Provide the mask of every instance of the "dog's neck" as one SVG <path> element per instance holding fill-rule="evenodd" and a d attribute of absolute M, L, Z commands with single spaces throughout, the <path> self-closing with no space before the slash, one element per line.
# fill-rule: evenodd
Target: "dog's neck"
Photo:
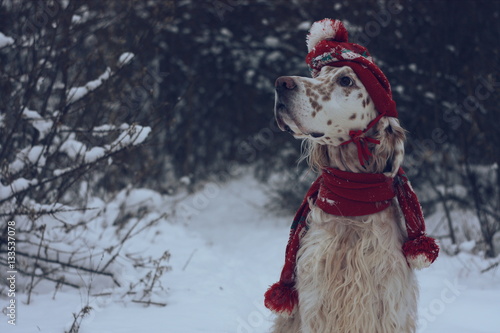
<path fill-rule="evenodd" d="M 326 146 L 326 151 L 329 158 L 328 165 L 330 167 L 336 168 L 345 171 L 359 173 L 381 173 L 386 171 L 386 163 L 381 163 L 373 156 L 366 161 L 362 167 L 358 157 L 358 150 L 356 144 L 351 143 L 343 146 L 332 146 L 330 145 Z M 371 153 L 374 154 L 374 144 L 370 143 L 369 142 L 368 147 Z M 367 133 L 368 136 L 372 136 L 374 133 Z"/>
<path fill-rule="evenodd" d="M 323 145 L 310 141 L 306 156 L 310 166 L 314 169 L 319 171 L 326 167 L 331 167 L 350 172 L 361 173 L 385 173 L 389 176 L 395 176 L 403 160 L 404 154 L 404 146 L 405 134 L 403 129 L 399 126 L 399 122 L 394 118 L 382 118 L 375 127 L 366 132 L 366 136 L 379 140 L 381 144 L 367 143 L 369 149 L 372 155 L 362 166 L 358 157 L 358 149 L 355 143 L 337 146 L 329 145 Z"/>
<path fill-rule="evenodd" d="M 358 157 L 358 150 L 355 143 L 351 143 L 342 146 L 322 145 L 313 142 L 309 142 L 309 146 L 306 155 L 310 166 L 314 169 L 318 171 L 326 167 L 330 167 L 345 171 L 359 173 L 375 173 L 390 172 L 393 167 L 399 168 L 399 166 L 392 166 L 391 156 L 393 155 L 393 145 L 385 145 L 378 147 L 372 143 L 368 143 L 368 147 L 373 155 L 362 167 Z M 365 133 L 369 136 L 381 139 L 377 130 L 373 129 Z"/>

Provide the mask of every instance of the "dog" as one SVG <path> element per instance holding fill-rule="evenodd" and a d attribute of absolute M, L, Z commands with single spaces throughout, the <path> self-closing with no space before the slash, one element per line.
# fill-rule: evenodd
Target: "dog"
<path fill-rule="evenodd" d="M 418 287 L 413 267 L 420 268 L 434 261 L 438 249 L 431 238 L 426 237 L 421 226 L 420 235 L 432 244 L 422 251 L 423 258 L 411 263 L 412 255 L 401 250 L 415 229 L 404 225 L 407 212 L 417 208 L 399 207 L 396 197 L 383 201 L 386 208 L 375 208 L 376 212 L 363 215 L 329 214 L 323 206 L 329 204 L 336 209 L 336 200 L 321 198 L 323 178 L 315 188 L 316 197 L 306 196 L 304 203 L 306 215 L 305 226 L 294 240 L 292 233 L 287 249 L 287 258 L 282 277 L 290 287 L 291 300 L 281 300 L 286 291 L 271 288 L 266 295 L 266 306 L 281 314 L 275 320 L 273 333 L 411 333 L 416 332 Z M 325 19 L 314 24 L 308 37 L 309 55 L 306 59 L 313 74 L 312 78 L 293 76 L 279 77 L 275 83 L 275 116 L 278 127 L 305 142 L 304 157 L 314 171 L 329 170 L 363 176 L 373 174 L 391 180 L 399 177 L 404 156 L 405 131 L 400 125 L 390 91 L 375 67 L 375 75 L 366 72 L 367 66 L 355 66 L 347 62 L 362 54 L 360 61 L 373 61 L 357 44 L 347 44 L 347 32 L 340 21 Z M 390 94 L 381 101 L 380 92 Z M 288 254 L 295 245 L 297 253 Z M 352 49 L 357 54 L 347 55 Z"/>

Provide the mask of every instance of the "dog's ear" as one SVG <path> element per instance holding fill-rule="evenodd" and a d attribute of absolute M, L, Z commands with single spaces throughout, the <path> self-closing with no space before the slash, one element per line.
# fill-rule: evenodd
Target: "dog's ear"
<path fill-rule="evenodd" d="M 373 162 L 378 167 L 375 169 L 382 170 L 389 177 L 394 177 L 397 173 L 404 159 L 404 145 L 406 137 L 405 130 L 401 127 L 398 119 L 393 117 L 383 117 L 377 124 L 375 130 L 376 130 L 375 139 L 379 140 L 380 144 L 375 145 L 373 152 Z"/>

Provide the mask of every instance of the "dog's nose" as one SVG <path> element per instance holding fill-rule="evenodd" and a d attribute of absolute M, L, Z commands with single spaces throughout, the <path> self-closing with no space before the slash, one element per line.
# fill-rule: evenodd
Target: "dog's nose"
<path fill-rule="evenodd" d="M 279 77 L 275 82 L 275 87 L 277 91 L 288 90 L 292 90 L 297 86 L 293 78 L 285 76 L 281 76 L 283 77 Z"/>

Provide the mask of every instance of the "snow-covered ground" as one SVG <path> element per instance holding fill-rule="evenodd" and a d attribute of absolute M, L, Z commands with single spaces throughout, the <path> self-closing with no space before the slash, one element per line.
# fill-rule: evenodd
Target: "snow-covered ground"
<path fill-rule="evenodd" d="M 18 295 L 16 327 L 7 324 L 7 317 L 1 316 L 0 332 L 32 333 L 39 332 L 55 333 L 67 331 L 73 321 L 72 313 L 77 313 L 87 304 L 94 309 L 82 322 L 80 333 L 135 333 L 139 332 L 202 333 L 236 333 L 269 332 L 273 316 L 263 305 L 263 294 L 269 285 L 277 281 L 281 269 L 291 216 L 277 217 L 265 209 L 267 198 L 263 186 L 248 176 L 224 185 L 211 183 L 204 190 L 186 198 L 179 204 L 175 215 L 171 214 L 154 226 L 131 240 L 124 251 L 130 253 L 138 253 L 158 258 L 166 249 L 172 254 L 169 263 L 172 269 L 162 275 L 161 282 L 166 290 L 161 297 L 153 300 L 167 305 L 146 307 L 139 303 L 120 302 L 118 297 L 89 296 L 84 287 L 80 292 L 64 287 L 53 298 L 54 288 L 39 288 L 30 305 L 26 305 L 27 295 Z M 465 252 L 453 257 L 442 254 L 431 267 L 418 273 L 421 288 L 420 301 L 420 333 L 495 333 L 500 331 L 500 273 L 497 268 L 484 273 L 479 272 L 490 263 L 476 256 Z M 164 203 L 155 203 L 163 213 L 162 207 L 171 205 L 172 199 L 164 196 Z M 0 307 L 4 308 L 9 300 L 1 298 Z"/>

